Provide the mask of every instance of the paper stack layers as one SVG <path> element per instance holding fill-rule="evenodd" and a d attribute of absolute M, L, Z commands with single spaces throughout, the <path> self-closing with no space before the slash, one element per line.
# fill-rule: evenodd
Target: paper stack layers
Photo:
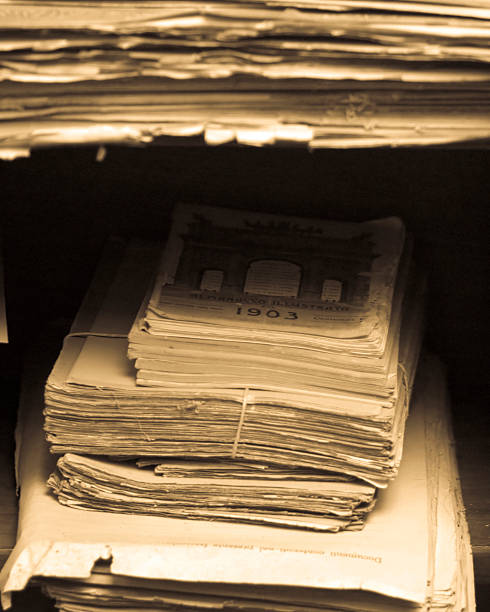
<path fill-rule="evenodd" d="M 353 147 L 431 145 L 468 142 L 488 144 L 490 136 L 490 79 L 488 42 L 490 31 L 490 11 L 487 0 L 414 1 L 356 0 L 225 0 L 212 2 L 157 0 L 134 3 L 128 0 L 91 2 L 62 0 L 49 4 L 26 0 L 0 0 L 0 98 L 0 153 L 5 159 L 29 154 L 32 147 L 72 144 L 147 143 L 159 137 L 199 136 L 212 145 L 235 141 L 255 145 L 297 141 L 313 147 Z"/>
<path fill-rule="evenodd" d="M 378 502 L 363 531 L 332 534 L 269 527 L 105 512 L 91 512 L 61 506 L 46 487 L 46 480 L 56 466 L 42 433 L 42 379 L 33 368 L 27 369 L 17 433 L 17 466 L 21 491 L 18 542 L 0 576 L 3 605 L 8 606 L 12 594 L 32 583 L 42 584 L 63 612 L 116 610 L 256 610 L 266 612 L 357 610 L 382 611 L 451 609 L 458 612 L 475 610 L 470 546 L 460 493 L 449 422 L 444 375 L 438 360 L 429 358 L 420 366 L 411 414 L 408 420 L 404 458 L 397 478 L 387 489 L 380 491 Z"/>
<path fill-rule="evenodd" d="M 421 336 L 421 290 L 410 274 L 409 250 L 401 220 L 389 219 L 359 224 L 336 223 L 207 207 L 178 206 L 169 237 L 149 299 L 144 301 L 129 336 L 129 356 L 135 360 L 137 385 L 160 390 L 162 397 L 173 398 L 182 415 L 171 415 L 172 438 L 161 454 L 165 456 L 229 457 L 347 473 L 383 487 L 396 473 Z"/>
<path fill-rule="evenodd" d="M 327 470 L 317 470 L 234 460 L 216 463 L 196 463 L 193 452 L 169 465 L 170 477 L 155 475 L 137 467 L 134 461 L 123 463 L 83 455 L 107 455 L 111 457 L 146 456 L 139 464 L 157 465 L 156 472 L 162 471 L 161 459 L 153 456 L 173 443 L 171 419 L 185 415 L 184 429 L 191 424 L 194 412 L 183 410 L 180 398 L 169 398 L 164 390 L 137 386 L 135 372 L 127 356 L 127 335 L 158 261 L 158 249 L 141 245 L 110 249 L 113 256 L 103 263 L 46 385 L 45 429 L 53 451 L 68 453 L 59 459 L 57 472 L 48 481 L 62 503 L 79 507 L 103 508 L 113 511 L 270 524 L 326 531 L 361 528 L 375 501 L 375 487 L 344 474 L 334 474 Z M 160 430 L 159 439 L 155 437 L 155 430 Z M 80 380 L 76 373 L 82 367 Z"/>
<path fill-rule="evenodd" d="M 383 487 L 396 475 L 402 453 L 404 429 L 421 336 L 422 300 L 410 276 L 403 227 L 397 218 L 363 224 L 341 224 L 246 213 L 205 207 L 181 206 L 162 257 L 155 247 L 133 244 L 102 266 L 45 387 L 45 428 L 52 452 L 63 455 L 48 483 L 63 504 L 81 508 L 93 508 L 120 512 L 274 525 L 328 531 L 361 529 L 376 501 L 376 487 Z M 219 229 L 220 245 L 206 224 L 208 258 L 192 244 L 187 254 L 178 246 L 185 224 L 197 218 L 198 224 L 209 217 L 229 225 Z M 177 268 L 191 264 L 193 255 L 199 263 L 198 287 L 189 288 L 192 266 L 183 274 L 184 284 L 169 282 Z M 244 292 L 227 271 L 220 270 L 229 287 L 218 288 L 218 261 L 246 277 Z M 171 317 L 160 317 L 153 304 L 161 304 L 164 294 Z M 243 222 L 250 223 L 256 245 L 249 245 Z M 299 281 L 293 257 L 302 259 Z M 127 354 L 130 329 L 129 355 L 137 358 L 135 370 Z M 293 297 L 294 283 L 301 285 L 300 296 Z M 274 248 L 275 259 L 263 258 Z M 162 327 L 153 334 L 153 320 Z M 261 295 L 252 292 L 259 282 Z M 310 261 L 318 267 L 312 275 Z M 135 461 L 113 461 L 137 457 Z"/>
<path fill-rule="evenodd" d="M 222 341 L 180 331 L 187 323 L 170 322 L 171 332 L 156 336 L 140 330 L 141 317 L 137 316 L 131 335 L 130 353 L 150 351 L 144 358 L 162 368 L 157 386 L 150 386 L 127 358 L 127 334 L 141 304 L 155 268 L 155 252 L 139 247 L 130 247 L 101 305 L 75 325 L 46 386 L 46 430 L 53 452 L 121 456 L 149 456 L 169 459 L 238 460 L 257 463 L 259 478 L 264 466 L 279 465 L 307 470 L 317 469 L 347 474 L 383 487 L 396 473 L 401 453 L 404 424 L 420 341 L 421 299 L 410 282 L 410 291 L 404 291 L 407 264 L 390 261 L 386 273 L 383 253 L 376 252 L 377 263 L 384 272 L 362 273 L 357 282 L 366 298 L 366 306 L 317 299 L 295 307 L 264 307 L 262 317 L 244 315 L 244 322 L 235 326 L 238 338 Z M 322 349 L 321 342 L 330 340 L 317 332 L 330 329 L 330 320 L 342 334 L 358 334 L 360 323 L 374 339 L 363 357 L 363 339 L 346 338 L 354 352 L 360 344 L 359 356 L 344 356 L 338 347 L 344 339 L 332 337 L 333 353 Z M 290 312 L 314 326 L 294 332 L 297 319 L 283 323 L 266 315 L 271 312 L 289 316 Z M 388 220 L 388 227 L 394 227 L 400 255 L 403 250 L 403 228 L 397 220 Z M 219 296 L 215 292 L 199 288 L 194 294 L 203 298 Z M 227 320 L 219 318 L 207 327 L 220 329 Z M 275 341 L 284 329 L 290 346 Z M 164 263 L 173 243 L 170 239 L 163 257 Z M 348 229 L 363 233 L 370 225 Z M 323 285 L 338 288 L 328 277 Z M 411 308 L 402 309 L 403 294 Z M 226 304 L 236 314 L 236 302 Z M 372 301 L 366 293 L 371 281 Z M 297 334 L 301 345 L 291 344 Z M 258 331 L 251 328 L 259 318 Z M 266 343 L 258 337 L 265 332 Z M 340 318 L 333 309 L 340 308 Z M 313 347 L 306 347 L 311 338 Z"/>

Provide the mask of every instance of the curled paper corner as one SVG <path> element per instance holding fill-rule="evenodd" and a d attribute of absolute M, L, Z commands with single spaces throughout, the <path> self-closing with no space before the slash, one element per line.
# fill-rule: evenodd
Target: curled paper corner
<path fill-rule="evenodd" d="M 35 576 L 58 577 L 86 579 L 90 576 L 96 563 L 100 561 L 112 562 L 112 550 L 110 545 L 98 543 L 88 543 L 41 541 L 33 541 L 25 547 L 13 558 L 14 553 L 7 562 L 2 572 L 7 575 L 1 577 L 1 606 L 4 611 L 12 606 L 12 593 L 26 588 L 30 580 Z"/>
<path fill-rule="evenodd" d="M 209 145 L 217 145 L 229 143 L 234 141 L 235 137 L 235 131 L 231 128 L 209 126 L 205 128 L 204 136 L 205 142 Z"/>
<path fill-rule="evenodd" d="M 26 158 L 30 157 L 30 152 L 31 154 L 30 148 L 26 147 L 14 148 L 16 147 L 0 147 L 0 160 L 5 161 L 13 161 L 20 158 Z"/>

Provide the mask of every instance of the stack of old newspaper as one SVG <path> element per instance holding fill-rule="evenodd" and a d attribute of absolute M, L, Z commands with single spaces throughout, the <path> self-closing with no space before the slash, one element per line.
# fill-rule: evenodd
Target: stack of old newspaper
<path fill-rule="evenodd" d="M 189 205 L 177 207 L 170 235 L 161 258 L 154 247 L 131 244 L 94 284 L 46 385 L 45 429 L 53 452 L 62 455 L 49 484 L 62 503 L 82 508 L 268 524 L 327 531 L 361 528 L 374 505 L 376 488 L 383 487 L 396 475 L 402 453 L 405 423 L 421 338 L 422 303 L 419 282 L 410 275 L 409 245 L 401 221 L 394 218 L 357 224 L 339 223 Z M 114 458 L 139 457 L 137 464 L 114 462 Z M 89 295 L 106 296 L 94 304 Z"/>
<path fill-rule="evenodd" d="M 428 145 L 481 140 L 488 145 L 490 138 L 490 78 L 488 40 L 490 29 L 490 11 L 487 0 L 401 0 L 392 2 L 385 0 L 187 0 L 108 1 L 60 0 L 50 3 L 27 0 L 0 0 L 0 155 L 6 159 L 29 154 L 32 147 L 79 143 L 145 143 L 162 136 L 199 136 L 211 144 L 237 142 L 258 145 L 297 140 L 313 147 L 336 147 Z"/>
<path fill-rule="evenodd" d="M 470 543 L 461 498 L 448 417 L 448 406 L 443 371 L 437 359 L 425 357 L 420 367 L 407 429 L 404 456 L 397 479 L 379 494 L 379 500 L 363 531 L 332 534 L 282 528 L 126 514 L 68 508 L 58 503 L 46 488 L 46 480 L 56 465 L 42 434 L 42 376 L 33 365 L 26 370 L 17 435 L 17 470 L 21 495 L 17 544 L 0 576 L 3 606 L 8 606 L 12 595 L 32 584 L 41 584 L 62 612 L 86 612 L 150 610 L 251 610 L 261 612 L 363 610 L 386 612 L 405 610 L 447 610 L 471 612 L 475 610 Z"/>

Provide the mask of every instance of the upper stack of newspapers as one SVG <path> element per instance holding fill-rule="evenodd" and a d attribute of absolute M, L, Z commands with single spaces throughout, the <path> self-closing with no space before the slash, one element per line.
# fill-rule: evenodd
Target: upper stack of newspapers
<path fill-rule="evenodd" d="M 61 456 L 49 483 L 62 504 L 122 512 L 264 524 L 325 531 L 362 528 L 376 501 L 376 492 L 396 476 L 402 455 L 405 426 L 421 340 L 423 284 L 412 268 L 409 239 L 397 217 L 362 223 L 342 223 L 192 205 L 178 205 L 165 248 L 136 243 L 118 248 L 102 264 L 45 387 L 45 430 L 52 452 Z"/>
<path fill-rule="evenodd" d="M 6 159 L 29 155 L 31 148 L 67 144 L 147 143 L 160 137 L 198 136 L 213 145 L 228 142 L 262 145 L 283 142 L 300 142 L 313 148 L 430 145 L 471 142 L 487 146 L 490 139 L 490 8 L 487 0 L 217 0 L 147 0 L 143 1 L 115 0 L 0 0 L 0 156 Z"/>

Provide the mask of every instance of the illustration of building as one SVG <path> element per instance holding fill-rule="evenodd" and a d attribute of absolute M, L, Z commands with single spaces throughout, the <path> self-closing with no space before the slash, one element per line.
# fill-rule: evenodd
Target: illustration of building
<path fill-rule="evenodd" d="M 370 235 L 365 233 L 348 239 L 325 236 L 321 228 L 313 225 L 305 227 L 286 221 L 245 221 L 242 227 L 222 227 L 200 214 L 194 214 L 194 220 L 188 224 L 188 231 L 181 237 L 184 243 L 173 286 L 176 290 L 213 291 L 225 296 L 234 296 L 246 294 L 300 298 L 312 302 L 336 301 L 359 306 L 364 305 L 369 295 L 370 271 L 376 254 L 373 249 L 374 245 Z"/>

